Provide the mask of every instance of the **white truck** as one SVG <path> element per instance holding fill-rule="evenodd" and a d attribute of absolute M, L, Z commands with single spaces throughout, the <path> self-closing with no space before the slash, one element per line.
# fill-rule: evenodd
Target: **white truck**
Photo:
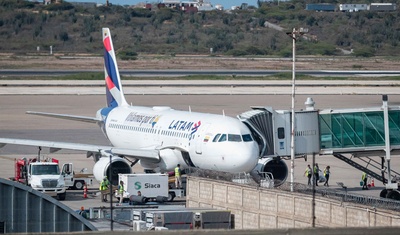
<path fill-rule="evenodd" d="M 27 184 L 31 186 L 34 189 L 40 192 L 47 194 L 51 196 L 57 196 L 58 200 L 65 200 L 66 196 L 66 190 L 64 178 L 60 172 L 58 162 L 46 162 L 40 161 L 42 162 L 32 162 L 28 164 L 27 175 Z"/>
<path fill-rule="evenodd" d="M 84 189 L 84 185 L 88 186 L 92 185 L 93 180 L 94 176 L 92 174 L 88 174 L 84 173 L 86 169 L 86 168 L 82 169 L 79 173 L 75 173 L 74 168 L 72 163 L 67 163 L 63 165 L 62 172 L 63 177 L 64 175 L 65 186 L 70 189 L 75 189 L 80 190 Z"/>
<path fill-rule="evenodd" d="M 184 196 L 184 189 L 170 189 L 168 182 L 169 176 L 168 174 L 155 173 L 153 174 L 119 174 L 119 181 L 117 182 L 124 181 L 124 189 L 125 191 L 123 195 L 125 201 L 132 200 L 132 198 L 139 200 L 144 203 L 151 201 L 163 202 L 168 201 L 172 201 L 177 196 Z M 115 191 L 115 197 L 119 198 L 118 190 Z M 139 191 L 141 195 L 138 195 Z"/>

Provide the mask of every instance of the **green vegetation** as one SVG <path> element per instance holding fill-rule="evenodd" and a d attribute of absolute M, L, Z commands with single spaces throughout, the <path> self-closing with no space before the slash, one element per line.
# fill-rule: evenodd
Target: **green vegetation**
<path fill-rule="evenodd" d="M 0 79 L 8 80 L 12 77 L 13 80 L 104 80 L 104 73 L 89 72 L 87 73 L 79 73 L 70 75 L 56 76 L 24 76 L 20 77 L 14 76 L 9 76 L 1 78 Z"/>
<path fill-rule="evenodd" d="M 233 75 L 229 76 L 207 75 L 196 75 L 173 77 L 168 77 L 168 80 L 292 80 L 292 73 L 279 73 L 274 75 L 268 76 L 243 76 Z M 59 76 L 30 76 L 16 77 L 9 76 L 0 78 L 0 80 L 8 80 L 12 77 L 13 80 L 103 80 L 104 73 L 79 73 L 79 74 Z M 300 74 L 296 74 L 296 79 L 301 80 L 360 80 L 356 77 L 318 77 L 307 75 Z M 127 76 L 121 76 L 121 79 L 126 80 L 143 80 L 143 77 Z M 390 80 L 395 81 L 400 80 L 400 77 L 396 76 L 390 76 L 386 77 L 380 77 L 381 80 Z M 146 80 L 165 80 L 165 77 L 146 77 Z M 362 80 L 376 80 L 376 77 L 363 77 Z"/>
<path fill-rule="evenodd" d="M 61 4 L 42 5 L 20 0 L 0 0 L 0 51 L 11 53 L 34 53 L 37 47 L 46 48 L 52 45 L 55 53 L 87 53 L 102 54 L 101 35 L 101 27 L 110 27 L 117 50 L 121 59 L 136 59 L 138 53 L 175 55 L 176 54 L 209 54 L 211 47 L 213 53 L 219 55 L 244 56 L 291 56 L 292 40 L 285 34 L 294 28 L 307 27 L 310 32 L 297 42 L 297 55 L 342 55 L 337 48 L 354 51 L 353 55 L 359 57 L 384 56 L 395 56 L 399 54 L 400 31 L 399 10 L 392 12 L 371 12 L 365 11 L 348 13 L 340 12 L 316 12 L 304 10 L 307 2 L 299 1 L 265 3 L 257 8 L 251 8 L 247 10 L 237 10 L 230 13 L 214 11 L 189 14 L 173 9 L 133 9 L 120 6 L 84 8 L 65 2 Z M 281 31 L 265 26 L 265 21 L 285 28 Z"/>
<path fill-rule="evenodd" d="M 119 53 L 119 58 L 122 60 L 136 60 L 138 55 L 135 51 L 129 50 L 125 51 L 123 51 Z"/>

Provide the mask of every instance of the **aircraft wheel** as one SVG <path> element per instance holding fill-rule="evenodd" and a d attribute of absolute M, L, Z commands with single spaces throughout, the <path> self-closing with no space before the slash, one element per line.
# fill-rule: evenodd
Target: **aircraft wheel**
<path fill-rule="evenodd" d="M 395 190 L 388 192 L 387 197 L 388 199 L 399 200 L 400 200 L 400 192 L 398 191 Z"/>
<path fill-rule="evenodd" d="M 380 193 L 380 197 L 385 198 L 386 198 L 388 193 L 387 189 L 383 189 Z"/>

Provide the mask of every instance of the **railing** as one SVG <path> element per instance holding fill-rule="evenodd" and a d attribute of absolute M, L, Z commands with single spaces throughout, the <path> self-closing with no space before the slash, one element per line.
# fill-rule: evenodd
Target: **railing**
<path fill-rule="evenodd" d="M 324 197 L 344 202 L 354 203 L 367 206 L 391 210 L 400 210 L 400 201 L 393 200 L 389 199 L 370 196 L 362 195 L 353 193 L 349 193 L 345 190 L 341 189 L 327 188 L 320 188 L 315 188 L 315 195 L 319 197 Z M 204 170 L 196 168 L 191 168 L 188 174 L 189 176 L 193 176 L 218 180 L 226 181 L 234 183 L 238 183 L 258 187 L 263 187 L 260 183 L 256 183 L 252 178 L 246 178 L 245 174 L 237 174 L 207 170 Z M 294 182 L 293 187 L 294 192 L 303 194 L 312 195 L 313 191 L 312 187 L 305 184 L 295 183 Z M 281 185 L 274 188 L 280 190 L 287 191 L 291 191 L 291 186 L 289 182 L 286 182 Z M 245 180 L 241 180 L 240 182 L 236 182 L 240 179 L 240 176 L 243 176 Z M 269 184 L 267 188 L 271 188 Z"/>

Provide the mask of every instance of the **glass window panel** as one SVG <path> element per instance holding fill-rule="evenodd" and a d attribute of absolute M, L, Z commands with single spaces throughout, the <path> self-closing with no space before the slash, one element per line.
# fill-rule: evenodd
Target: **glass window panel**
<path fill-rule="evenodd" d="M 249 134 L 246 134 L 242 135 L 242 137 L 244 142 L 249 142 L 253 140 L 252 136 Z"/>
<path fill-rule="evenodd" d="M 221 134 L 218 134 L 214 137 L 213 142 L 217 142 L 217 141 Z"/>
<path fill-rule="evenodd" d="M 219 142 L 222 142 L 227 140 L 226 134 L 222 134 L 221 139 L 220 137 Z"/>
<path fill-rule="evenodd" d="M 242 141 L 241 136 L 242 135 L 232 134 L 228 134 L 228 141 L 235 142 L 240 142 Z"/>

